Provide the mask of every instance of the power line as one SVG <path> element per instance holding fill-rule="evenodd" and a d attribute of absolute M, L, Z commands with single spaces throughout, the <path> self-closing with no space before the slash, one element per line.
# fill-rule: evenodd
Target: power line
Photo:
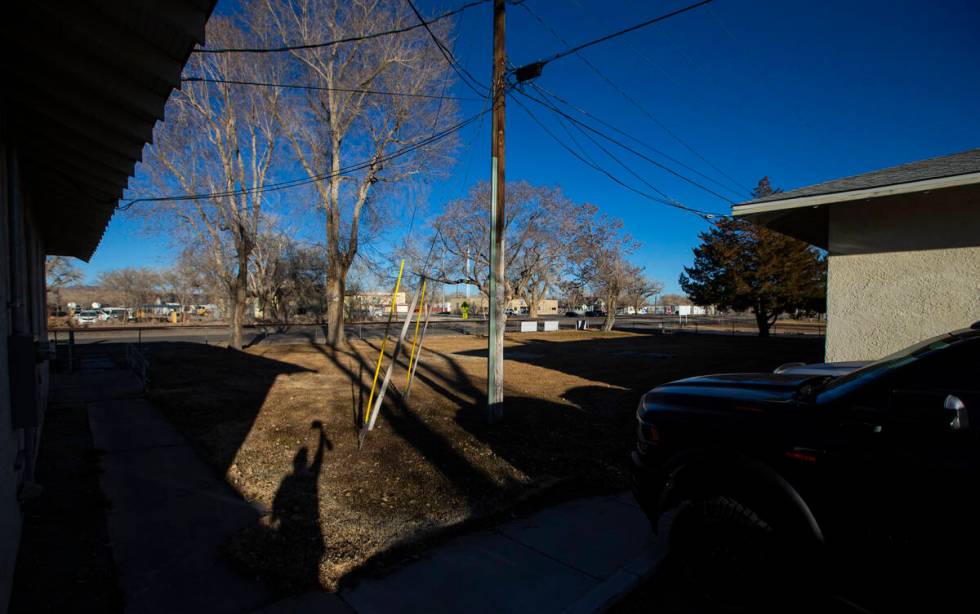
<path fill-rule="evenodd" d="M 575 126 L 590 142 L 607 156 L 645 185 L 663 198 L 678 204 L 683 204 L 680 203 L 652 184 L 606 148 L 601 145 L 596 139 L 587 133 L 579 126 Z M 557 121 L 564 127 L 564 120 L 559 116 Z M 573 141 L 581 148 L 582 148 L 573 137 Z M 570 132 L 566 130 L 571 135 Z"/>
<path fill-rule="evenodd" d="M 574 51 L 575 55 L 598 76 L 614 89 L 625 99 L 673 138 L 714 170 L 740 188 L 748 190 L 711 162 L 656 117 L 643 105 L 617 84 L 582 54 L 578 51 Z M 644 143 L 648 148 L 721 187 L 741 197 L 741 192 L 710 177 L 674 158 Z M 564 44 L 570 44 L 555 29 L 548 24 L 526 4 L 519 5 L 534 18 L 557 39 Z M 566 101 L 561 101 L 570 106 L 575 107 Z M 626 134 L 631 138 L 638 141 L 634 136 Z M 612 128 L 618 132 L 627 134 L 617 129 Z M 582 113 L 588 115 L 585 111 L 578 109 Z M 574 0 L 581 6 L 578 0 Z M 532 82 L 532 86 L 536 87 Z"/>
<path fill-rule="evenodd" d="M 206 193 L 170 195 L 166 196 L 138 198 L 130 200 L 124 205 L 118 206 L 119 210 L 126 210 L 136 203 L 198 200 L 227 197 L 234 195 L 277 191 L 314 183 L 345 174 L 369 168 L 396 158 L 439 141 L 481 118 L 488 111 L 484 110 L 478 114 L 436 133 L 375 160 L 369 160 L 356 163 L 343 168 L 336 172 L 298 178 L 264 185 L 257 187 Z"/>
<path fill-rule="evenodd" d="M 740 195 L 740 193 L 723 183 L 676 158 L 656 148 L 626 131 L 621 129 L 558 95 L 533 82 L 529 84 L 542 95 L 559 102 L 615 132 L 627 138 L 641 146 L 710 182 L 736 195 Z"/>
<path fill-rule="evenodd" d="M 349 37 L 318 43 L 314 43 L 267 48 L 246 47 L 238 48 L 202 48 L 193 50 L 194 53 L 222 54 L 227 53 L 273 53 L 322 48 L 346 43 L 362 41 L 385 36 L 404 33 L 447 18 L 473 7 L 483 4 L 490 0 L 474 0 L 455 9 L 442 14 L 429 21 L 384 31 Z"/>
<path fill-rule="evenodd" d="M 651 183 L 640 174 L 613 153 L 603 146 L 579 126 L 575 125 L 576 129 L 592 143 L 596 147 L 643 184 L 668 201 L 686 210 L 690 208 L 670 196 Z M 568 129 L 567 129 L 561 116 L 557 118 L 559 123 L 580 149 L 584 150 Z M 699 209 L 697 212 L 707 219 L 715 215 L 702 212 Z"/>
<path fill-rule="evenodd" d="M 698 188 L 730 204 L 736 204 L 733 200 L 684 175 L 664 164 L 611 137 L 599 130 L 573 117 L 554 105 L 530 95 L 520 90 L 522 95 L 538 103 L 572 122 L 601 137 L 644 160 Z"/>
<path fill-rule="evenodd" d="M 220 79 L 197 77 L 183 77 L 180 82 L 193 82 L 264 87 L 276 87 L 280 88 L 319 91 L 330 91 L 356 93 L 360 93 L 372 95 L 401 96 L 445 100 L 456 100 L 477 101 L 486 98 L 465 97 L 446 95 L 438 95 L 398 92 L 353 88 L 328 87 L 302 84 L 288 84 Z"/>
<path fill-rule="evenodd" d="M 603 174 L 616 183 L 637 194 L 655 202 L 695 214 L 705 219 L 712 219 L 720 214 L 704 211 L 690 207 L 676 201 L 655 196 L 626 183 L 604 168 L 593 162 L 588 160 L 559 139 L 519 98 L 512 96 L 512 98 L 531 118 L 537 124 L 557 143 L 582 162 Z"/>
<path fill-rule="evenodd" d="M 714 0 L 702 0 L 702 1 L 657 17 L 635 25 L 584 43 L 556 53 L 549 57 L 527 65 L 526 67 L 537 67 L 539 73 L 541 67 L 549 63 L 595 45 L 612 39 L 673 17 L 700 7 L 712 2 Z"/>
<path fill-rule="evenodd" d="M 653 59 L 641 49 L 634 45 L 628 37 L 622 41 L 625 46 L 636 54 L 644 59 L 676 85 L 678 85 L 677 81 L 671 73 L 659 62 Z M 607 27 L 613 27 L 609 21 L 602 16 L 592 11 L 580 0 L 572 0 L 586 16 L 588 19 L 597 21 Z"/>
<path fill-rule="evenodd" d="M 411 0 L 406 1 L 420 22 L 420 25 L 424 27 L 435 44 L 449 65 L 457 74 L 466 85 L 478 95 L 483 96 L 481 89 L 486 90 L 484 86 L 456 60 L 452 53 L 436 35 L 429 26 L 430 22 L 426 22 Z"/>
<path fill-rule="evenodd" d="M 428 252 L 421 268 L 414 272 L 421 277 L 433 281 L 445 282 L 445 280 L 441 280 L 428 276 L 427 272 L 437 242 L 442 236 L 442 229 L 437 225 L 435 227 L 436 231 L 431 240 Z M 461 196 L 469 177 L 470 164 L 472 160 L 473 149 L 471 147 L 465 166 L 465 171 L 456 193 L 456 198 L 462 197 Z M 485 115 L 491 110 L 488 104 L 480 115 L 478 124 L 475 133 L 478 134 L 482 128 Z"/>

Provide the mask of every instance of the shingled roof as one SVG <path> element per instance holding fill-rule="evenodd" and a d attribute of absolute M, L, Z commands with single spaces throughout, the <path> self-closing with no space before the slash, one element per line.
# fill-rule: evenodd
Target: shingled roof
<path fill-rule="evenodd" d="M 980 172 L 980 148 L 975 148 L 964 152 L 917 161 L 866 173 L 833 180 L 785 192 L 775 194 L 744 203 L 749 204 L 786 200 L 794 198 L 820 195 L 875 188 L 932 179 Z"/>
<path fill-rule="evenodd" d="M 959 153 L 922 160 L 867 173 L 843 178 L 772 195 L 735 205 L 731 210 L 734 216 L 751 221 L 825 249 L 829 249 L 829 209 L 875 200 L 911 198 L 911 195 L 933 193 L 940 190 L 950 194 L 976 193 L 980 184 L 980 147 Z"/>

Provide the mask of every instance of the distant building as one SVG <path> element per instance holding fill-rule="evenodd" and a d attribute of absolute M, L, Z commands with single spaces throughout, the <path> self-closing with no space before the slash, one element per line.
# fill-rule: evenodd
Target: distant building
<path fill-rule="evenodd" d="M 460 306 L 465 302 L 469 304 L 471 308 L 470 313 L 485 313 L 488 308 L 488 301 L 486 297 L 482 295 L 474 297 L 447 297 L 448 308 L 451 313 L 460 313 Z M 538 316 L 556 315 L 559 313 L 557 299 L 541 299 L 538 303 Z M 516 298 L 511 300 L 506 304 L 505 309 L 509 309 L 516 313 L 528 313 L 528 304 L 524 299 Z"/>
<path fill-rule="evenodd" d="M 392 305 L 392 292 L 379 292 L 361 292 L 345 296 L 345 307 L 353 318 L 364 318 L 379 317 L 390 313 Z M 395 305 L 396 313 L 408 313 L 407 293 L 403 291 L 395 294 Z"/>
<path fill-rule="evenodd" d="M 694 305 L 677 305 L 675 313 L 680 316 L 689 316 L 712 315 L 714 311 L 713 307 L 709 307 Z"/>
<path fill-rule="evenodd" d="M 970 325 L 980 319 L 980 148 L 964 152 L 915 162 L 768 196 L 732 207 L 734 215 L 828 250 L 826 361 L 874 360 L 931 336 Z"/>
<path fill-rule="evenodd" d="M 698 306 L 686 304 L 660 304 L 647 306 L 647 314 L 654 315 L 680 315 L 682 316 L 715 315 L 717 309 L 713 306 Z"/>

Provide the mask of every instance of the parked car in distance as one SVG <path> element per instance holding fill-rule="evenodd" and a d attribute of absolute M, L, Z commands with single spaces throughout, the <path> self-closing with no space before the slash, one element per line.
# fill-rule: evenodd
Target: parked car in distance
<path fill-rule="evenodd" d="M 104 321 L 112 320 L 127 321 L 129 316 L 128 310 L 126 308 L 110 307 L 103 307 L 100 311 L 104 316 Z"/>
<path fill-rule="evenodd" d="M 89 325 L 104 320 L 102 312 L 95 310 L 82 310 L 77 312 L 74 317 L 75 323 L 79 325 Z"/>
<path fill-rule="evenodd" d="M 637 409 L 638 442 L 631 455 L 635 496 L 656 529 L 663 515 L 671 518 L 668 532 L 669 556 L 692 592 L 714 603 L 744 603 L 760 595 L 775 595 L 779 586 L 798 592 L 825 590 L 872 611 L 972 611 L 977 603 L 968 591 L 975 566 L 955 563 L 975 558 L 980 541 L 980 503 L 975 486 L 980 480 L 980 321 L 969 328 L 940 335 L 840 375 L 809 370 L 700 376 L 664 384 L 644 394 Z"/>
<path fill-rule="evenodd" d="M 585 316 L 590 317 L 607 317 L 607 312 L 600 310 L 590 310 L 585 313 Z"/>
<path fill-rule="evenodd" d="M 579 317 L 583 316 L 583 313 L 578 311 L 567 311 L 565 314 L 566 317 Z"/>

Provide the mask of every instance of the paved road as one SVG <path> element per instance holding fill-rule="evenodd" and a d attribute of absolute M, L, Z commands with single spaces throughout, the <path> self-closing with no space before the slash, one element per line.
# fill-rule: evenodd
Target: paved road
<path fill-rule="evenodd" d="M 94 327 L 75 330 L 75 344 L 178 342 L 205 343 L 223 343 L 227 340 L 228 328 L 225 324 L 212 326 L 136 327 L 100 328 Z M 265 344 L 322 343 L 324 339 L 324 327 L 315 325 L 294 325 L 281 330 L 276 327 L 247 327 L 242 334 L 247 346 L 259 343 Z M 429 324 L 428 333 L 436 335 L 457 334 L 478 334 L 485 331 L 487 323 L 480 321 L 434 321 Z M 384 334 L 385 322 L 346 325 L 348 338 L 378 338 Z M 68 337 L 67 331 L 50 331 L 49 339 L 65 342 Z M 398 329 L 394 324 L 389 332 L 397 335 Z"/>
<path fill-rule="evenodd" d="M 108 343 L 143 343 L 162 342 L 223 343 L 227 338 L 229 328 L 225 325 L 207 326 L 158 326 L 94 327 L 75 329 L 75 342 L 79 344 Z M 754 321 L 743 319 L 692 318 L 682 324 L 674 317 L 617 317 L 615 329 L 641 332 L 678 331 L 691 333 L 755 335 Z M 283 329 L 272 326 L 251 326 L 244 329 L 245 344 L 283 344 L 324 342 L 324 329 L 323 325 L 292 325 Z M 457 317 L 434 317 L 429 324 L 428 333 L 435 335 L 486 334 L 488 323 L 481 319 L 463 320 Z M 383 335 L 387 322 L 348 323 L 346 330 L 349 338 L 377 338 Z M 776 324 L 776 335 L 823 334 L 823 327 L 818 324 L 788 322 Z M 586 320 L 590 329 L 600 328 L 604 318 L 553 317 L 540 317 L 537 321 L 558 319 L 561 330 L 574 330 L 578 319 Z M 510 317 L 507 322 L 507 332 L 519 332 L 520 322 L 527 317 Z M 49 332 L 49 339 L 64 342 L 69 334 L 63 330 Z M 392 323 L 390 334 L 398 334 L 398 324 Z"/>

